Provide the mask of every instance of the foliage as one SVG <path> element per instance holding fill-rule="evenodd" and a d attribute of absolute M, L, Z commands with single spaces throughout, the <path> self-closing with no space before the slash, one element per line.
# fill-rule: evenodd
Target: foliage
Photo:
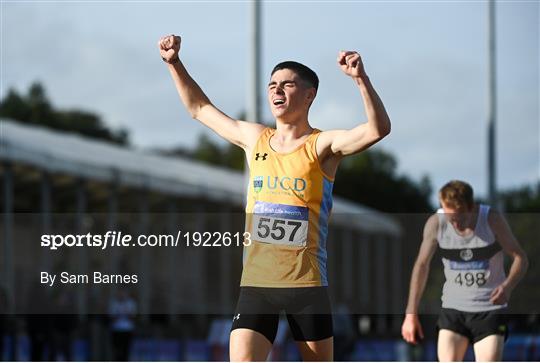
<path fill-rule="evenodd" d="M 500 198 L 504 206 L 504 211 L 511 213 L 536 213 L 540 212 L 540 181 L 535 184 L 537 185 L 525 186 L 504 191 L 500 194 Z"/>
<path fill-rule="evenodd" d="M 430 179 L 425 175 L 418 183 L 405 175 L 398 175 L 397 170 L 397 163 L 393 155 L 380 149 L 370 149 L 357 155 L 344 159 L 337 171 L 335 186 L 335 194 L 385 212 L 402 213 L 409 213 L 428 212 L 433 210 L 429 199 L 432 191 Z"/>
<path fill-rule="evenodd" d="M 244 167 L 245 157 L 242 149 L 232 144 L 223 145 L 217 142 L 213 141 L 210 137 L 205 134 L 201 134 L 197 142 L 196 147 L 192 149 L 188 149 L 181 147 L 174 148 L 170 150 L 161 150 L 160 153 L 167 155 L 175 155 L 194 159 L 209 164 L 241 171 Z"/>
<path fill-rule="evenodd" d="M 88 111 L 80 110 L 63 110 L 55 109 L 48 98 L 45 89 L 41 84 L 36 82 L 31 85 L 26 95 L 22 95 L 13 89 L 10 89 L 4 98 L 0 102 L 0 117 L 12 119 L 16 120 L 22 123 L 35 124 L 58 130 L 70 131 L 90 137 L 109 141 L 117 144 L 124 145 L 128 145 L 128 132 L 124 129 L 113 131 L 106 126 L 99 115 Z"/>

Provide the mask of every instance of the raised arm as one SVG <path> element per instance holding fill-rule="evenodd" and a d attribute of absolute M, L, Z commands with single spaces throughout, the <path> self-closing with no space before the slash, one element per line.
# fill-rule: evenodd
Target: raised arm
<path fill-rule="evenodd" d="M 502 304 L 507 303 L 513 290 L 525 274 L 528 268 L 528 258 L 513 234 L 504 216 L 499 211 L 490 210 L 488 222 L 504 252 L 513 259 L 508 276 L 502 284 L 494 289 L 491 295 L 490 301 L 495 304 Z"/>
<path fill-rule="evenodd" d="M 428 220 L 425 225 L 423 235 L 423 240 L 421 244 L 420 250 L 414 265 L 411 278 L 408 302 L 406 310 L 406 315 L 402 327 L 402 336 L 407 342 L 417 344 L 417 335 L 423 339 L 423 332 L 418 317 L 418 308 L 420 300 L 423 294 L 429 273 L 431 260 L 437 248 L 438 215 L 434 214 Z"/>
<path fill-rule="evenodd" d="M 357 153 L 365 149 L 374 144 L 390 133 L 391 126 L 389 117 L 382 101 L 373 87 L 366 73 L 360 56 L 357 52 L 349 51 L 341 51 L 338 56 L 338 64 L 343 72 L 347 75 L 351 77 L 359 89 L 363 100 L 365 112 L 367 116 L 367 122 L 360 124 L 353 128 L 348 130 L 332 130 L 323 132 L 319 137 L 318 146 L 319 155 L 337 158 Z"/>
<path fill-rule="evenodd" d="M 181 40 L 180 36 L 170 35 L 161 38 L 158 43 L 161 57 L 167 65 L 172 77 L 181 100 L 191 117 L 198 120 L 222 137 L 230 142 L 243 148 L 247 151 L 253 147 L 264 126 L 260 124 L 247 122 L 233 119 L 215 107 L 199 86 L 192 78 L 187 71 L 180 59 L 179 55 Z"/>

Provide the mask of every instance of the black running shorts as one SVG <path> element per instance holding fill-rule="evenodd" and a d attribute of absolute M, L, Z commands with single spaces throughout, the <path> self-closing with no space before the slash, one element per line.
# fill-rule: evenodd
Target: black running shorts
<path fill-rule="evenodd" d="M 281 311 L 285 312 L 293 337 L 297 341 L 316 341 L 328 338 L 333 336 L 333 328 L 331 310 L 327 287 L 281 288 L 241 287 L 240 294 L 231 330 L 242 328 L 250 329 L 262 333 L 272 344 L 276 336 L 279 320 L 279 315 Z"/>
<path fill-rule="evenodd" d="M 467 337 L 473 344 L 490 335 L 502 335 L 507 339 L 508 333 L 507 318 L 505 314 L 505 309 L 500 309 L 482 312 L 464 312 L 453 309 L 442 308 L 437 324 L 437 329 L 447 329 Z"/>

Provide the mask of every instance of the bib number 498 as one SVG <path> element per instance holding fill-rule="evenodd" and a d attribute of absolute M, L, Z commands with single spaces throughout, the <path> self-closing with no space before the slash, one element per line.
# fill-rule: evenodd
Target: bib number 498
<path fill-rule="evenodd" d="M 483 272 L 478 272 L 474 273 L 468 272 L 466 273 L 459 273 L 454 280 L 455 283 L 460 285 L 461 286 L 465 285 L 465 286 L 469 287 L 474 285 L 475 284 L 478 286 L 483 286 L 487 282 L 486 278 L 486 274 Z"/>

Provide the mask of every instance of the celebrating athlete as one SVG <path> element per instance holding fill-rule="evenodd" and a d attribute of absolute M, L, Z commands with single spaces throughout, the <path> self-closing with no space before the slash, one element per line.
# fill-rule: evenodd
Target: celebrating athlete
<path fill-rule="evenodd" d="M 438 357 L 440 361 L 462 361 L 469 343 L 473 344 L 476 361 L 501 361 L 504 341 L 508 333 L 504 313 L 513 290 L 526 271 L 528 264 L 526 255 L 513 235 L 507 222 L 501 213 L 483 204 L 475 204 L 473 200 L 473 191 L 470 185 L 462 181 L 453 180 L 447 183 L 439 192 L 440 203 L 442 208 L 428 219 L 425 225 L 423 239 L 412 273 L 408 303 L 406 314 L 402 327 L 402 336 L 409 343 L 418 344 L 418 338 L 423 338 L 423 332 L 418 316 L 418 306 L 428 277 L 430 262 L 438 246 L 440 250 L 446 279 L 442 295 L 442 309 L 437 323 L 438 333 Z M 503 252 L 513 259 L 508 276 L 504 275 Z"/>
<path fill-rule="evenodd" d="M 321 360 L 328 361 L 333 359 L 333 339 L 331 310 L 327 291 L 326 240 L 329 215 L 332 207 L 332 188 L 337 167 L 344 157 L 357 153 L 376 143 L 390 132 L 390 120 L 364 69 L 360 55 L 353 51 L 339 51 L 337 62 L 342 71 L 355 82 L 363 98 L 367 121 L 348 130 L 321 131 L 312 127 L 308 120 L 309 109 L 316 96 L 319 82 L 317 75 L 309 68 L 297 62 L 289 61 L 278 64 L 272 71 L 267 90 L 268 103 L 275 120 L 275 128 L 231 118 L 215 107 L 186 70 L 179 57 L 181 38 L 170 34 L 160 39 L 158 43 L 161 57 L 167 64 L 182 102 L 192 117 L 210 128 L 222 137 L 245 151 L 250 171 L 246 215 L 246 230 L 251 233 L 252 244 L 245 248 L 240 294 L 230 336 L 230 358 L 234 361 L 266 361 L 276 335 L 280 311 L 285 311 L 291 330 L 304 360 Z"/>

